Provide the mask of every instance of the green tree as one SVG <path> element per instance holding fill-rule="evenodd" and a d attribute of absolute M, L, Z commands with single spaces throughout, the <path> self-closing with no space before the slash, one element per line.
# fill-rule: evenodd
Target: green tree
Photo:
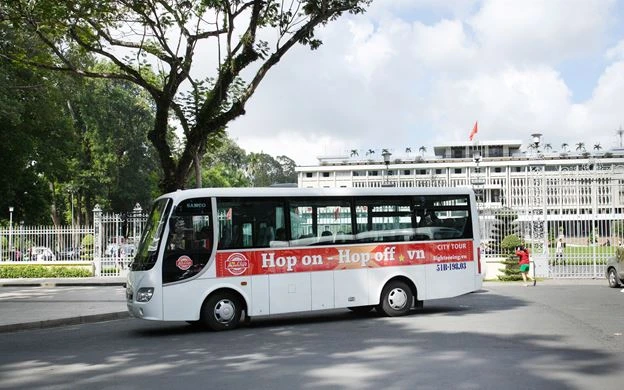
<path fill-rule="evenodd" d="M 205 187 L 244 187 L 251 186 L 251 182 L 246 174 L 247 155 L 245 151 L 241 148 L 222 131 L 209 139 L 210 147 L 213 152 L 204 159 L 202 165 L 202 182 Z"/>
<path fill-rule="evenodd" d="M 372 0 L 296 0 L 286 3 L 276 0 L 227 0 L 170 2 L 165 0 L 149 0 L 130 2 L 122 0 L 100 1 L 91 0 L 59 2 L 48 0 L 6 0 L 0 9 L 6 23 L 17 29 L 27 30 L 52 49 L 54 57 L 30 57 L 22 45 L 10 45 L 4 53 L 13 60 L 30 65 L 76 73 L 85 76 L 129 81 L 143 88 L 152 98 L 156 113 L 148 136 L 157 151 L 163 174 L 161 190 L 169 191 L 184 187 L 193 163 L 197 163 L 206 150 L 208 136 L 224 129 L 230 121 L 245 113 L 245 105 L 269 72 L 295 44 L 304 44 L 315 50 L 323 43 L 315 37 L 316 28 L 336 19 L 345 13 L 361 14 Z M 208 79 L 193 74 L 196 56 L 214 52 L 215 71 Z M 76 54 L 94 53 L 111 61 L 115 68 L 111 70 L 93 68 L 76 59 Z M 185 135 L 178 151 L 171 142 L 170 131 L 173 122 L 178 123 Z M 271 42 L 261 39 L 273 33 L 278 37 Z M 249 74 L 250 78 L 245 82 L 241 76 Z M 191 86 L 186 94 L 182 86 Z"/>
<path fill-rule="evenodd" d="M 263 153 L 251 153 L 248 157 L 248 172 L 250 172 L 250 178 L 254 187 L 266 187 L 278 183 L 284 183 L 285 177 L 283 168 L 279 161 L 267 154 Z"/>
<path fill-rule="evenodd" d="M 521 280 L 522 278 L 519 267 L 518 258 L 515 254 L 515 248 L 524 244 L 520 238 L 515 234 L 510 234 L 503 239 L 501 243 L 501 248 L 506 258 L 502 263 L 506 266 L 504 267 L 503 274 L 498 276 L 499 280 L 508 281 Z"/>
<path fill-rule="evenodd" d="M 76 191 L 80 206 L 84 204 L 87 214 L 98 202 L 103 208 L 118 212 L 129 212 L 138 203 L 147 205 L 157 192 L 157 183 L 160 176 L 159 167 L 156 163 L 156 153 L 146 136 L 153 118 L 153 110 L 145 93 L 132 83 L 121 81 L 105 82 L 101 80 L 86 79 L 78 79 L 69 87 L 67 105 L 69 113 L 74 123 L 74 131 L 80 142 L 80 152 L 72 160 L 72 186 Z"/>
<path fill-rule="evenodd" d="M 66 156 L 76 152 L 70 121 L 64 114 L 64 99 L 56 86 L 65 80 L 64 75 L 45 72 L 36 72 L 31 69 L 13 63 L 0 56 L 0 167 L 0 205 L 3 217 L 9 206 L 14 207 L 13 219 L 14 223 L 24 222 L 28 224 L 49 224 L 56 215 L 53 208 L 54 194 L 59 182 L 67 178 L 67 160 Z M 30 42 L 27 36 L 0 23 L 0 52 L 4 52 L 9 45 L 23 45 L 33 57 L 39 55 L 40 48 Z"/>
<path fill-rule="evenodd" d="M 280 164 L 282 168 L 282 172 L 281 177 L 277 178 L 276 183 L 297 183 L 297 174 L 295 170 L 296 166 L 296 162 L 290 158 L 284 155 L 275 157 L 276 161 Z"/>

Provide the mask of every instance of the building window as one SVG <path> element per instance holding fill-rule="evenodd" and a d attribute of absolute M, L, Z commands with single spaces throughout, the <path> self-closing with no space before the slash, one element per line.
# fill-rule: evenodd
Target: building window
<path fill-rule="evenodd" d="M 403 175 L 407 175 L 405 176 L 411 175 L 411 170 L 404 170 L 403 173 Z"/>
<path fill-rule="evenodd" d="M 524 172 L 525 168 L 526 167 L 515 167 L 514 170 L 516 172 Z"/>
<path fill-rule="evenodd" d="M 416 172 L 417 175 L 425 175 L 427 174 L 427 170 L 425 169 L 417 169 Z"/>
<path fill-rule="evenodd" d="M 359 172 L 357 171 L 353 171 L 352 174 L 352 176 L 356 177 L 359 176 Z"/>
<path fill-rule="evenodd" d="M 490 157 L 503 157 L 503 147 L 501 146 L 491 146 L 488 148 L 489 156 Z"/>
<path fill-rule="evenodd" d="M 313 173 L 311 172 L 306 172 L 306 178 L 311 178 L 313 177 Z"/>
<path fill-rule="evenodd" d="M 439 175 L 442 174 L 443 174 L 443 170 L 441 169 L 437 169 L 436 168 L 435 173 Z"/>
<path fill-rule="evenodd" d="M 368 171 L 368 175 L 371 176 L 378 176 L 378 171 Z"/>
<path fill-rule="evenodd" d="M 322 176 L 325 178 L 326 178 L 330 177 L 330 173 L 328 172 L 322 172 Z"/>
<path fill-rule="evenodd" d="M 501 173 L 505 172 L 505 168 L 503 167 L 494 167 L 494 172 L 497 173 Z"/>
<path fill-rule="evenodd" d="M 465 149 L 463 148 L 452 148 L 452 157 L 455 158 L 465 158 Z"/>
<path fill-rule="evenodd" d="M 395 171 L 393 170 L 388 170 L 387 173 L 388 176 L 393 176 Z"/>
<path fill-rule="evenodd" d="M 501 190 L 499 189 L 492 189 L 491 194 L 491 198 L 492 202 L 498 203 L 501 202 Z"/>
<path fill-rule="evenodd" d="M 454 174 L 462 174 L 463 170 L 462 168 L 454 168 Z"/>

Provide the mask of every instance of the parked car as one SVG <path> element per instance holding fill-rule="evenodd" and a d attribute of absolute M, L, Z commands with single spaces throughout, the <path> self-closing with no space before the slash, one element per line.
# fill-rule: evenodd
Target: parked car
<path fill-rule="evenodd" d="M 29 259 L 32 261 L 56 261 L 56 256 L 50 248 L 40 246 L 42 247 L 31 247 L 29 250 Z"/>
<path fill-rule="evenodd" d="M 613 256 L 609 261 L 606 266 L 605 271 L 605 275 L 610 287 L 615 288 L 619 287 L 622 284 L 624 284 L 624 263 L 618 261 L 617 257 Z"/>
<path fill-rule="evenodd" d="M 104 252 L 105 256 L 112 257 L 133 257 L 136 251 L 136 248 L 134 244 L 121 244 L 121 245 L 113 243 L 114 244 L 108 244 Z"/>
<path fill-rule="evenodd" d="M 80 248 L 78 247 L 68 247 L 58 253 L 58 259 L 61 260 L 75 260 L 80 259 Z"/>

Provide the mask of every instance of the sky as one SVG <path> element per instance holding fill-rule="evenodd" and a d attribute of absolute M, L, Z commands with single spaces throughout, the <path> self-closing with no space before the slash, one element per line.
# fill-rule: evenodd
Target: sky
<path fill-rule="evenodd" d="M 542 142 L 559 151 L 565 142 L 573 149 L 581 141 L 590 152 L 597 143 L 605 150 L 621 146 L 618 131 L 624 124 L 624 0 L 374 0 L 365 14 L 343 17 L 317 31 L 324 44 L 317 51 L 301 46 L 293 48 L 269 73 L 246 106 L 246 114 L 230 124 L 228 133 L 246 152 L 264 152 L 273 156 L 286 155 L 300 165 L 317 165 L 319 156 L 349 156 L 354 149 L 363 157 L 371 148 L 381 160 L 381 149 L 388 149 L 395 158 L 405 157 L 406 147 L 416 151 L 424 146 L 430 156 L 435 145 L 469 141 L 469 134 L 477 120 L 479 129 L 473 141 L 515 140 L 528 144 L 532 133 L 543 133 Z"/>

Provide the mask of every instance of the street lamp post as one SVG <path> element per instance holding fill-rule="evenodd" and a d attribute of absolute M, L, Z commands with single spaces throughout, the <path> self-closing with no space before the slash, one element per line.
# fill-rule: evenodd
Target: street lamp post
<path fill-rule="evenodd" d="M 386 172 L 384 184 L 381 186 L 385 187 L 389 187 L 393 186 L 393 185 L 389 183 L 389 168 L 390 158 L 392 154 L 387 150 L 383 149 L 382 156 L 384 160 L 384 163 L 386 167 Z"/>
<path fill-rule="evenodd" d="M 478 207 L 483 200 L 483 190 L 482 186 L 485 184 L 485 180 L 481 177 L 480 172 L 480 164 L 482 157 L 480 151 L 476 150 L 473 153 L 473 161 L 475 164 L 475 177 L 471 179 L 471 183 L 476 197 L 477 205 Z"/>
<path fill-rule="evenodd" d="M 12 224 L 14 207 L 10 206 L 9 209 L 10 216 L 9 223 L 9 234 L 8 247 L 9 259 L 11 259 L 12 241 Z"/>

